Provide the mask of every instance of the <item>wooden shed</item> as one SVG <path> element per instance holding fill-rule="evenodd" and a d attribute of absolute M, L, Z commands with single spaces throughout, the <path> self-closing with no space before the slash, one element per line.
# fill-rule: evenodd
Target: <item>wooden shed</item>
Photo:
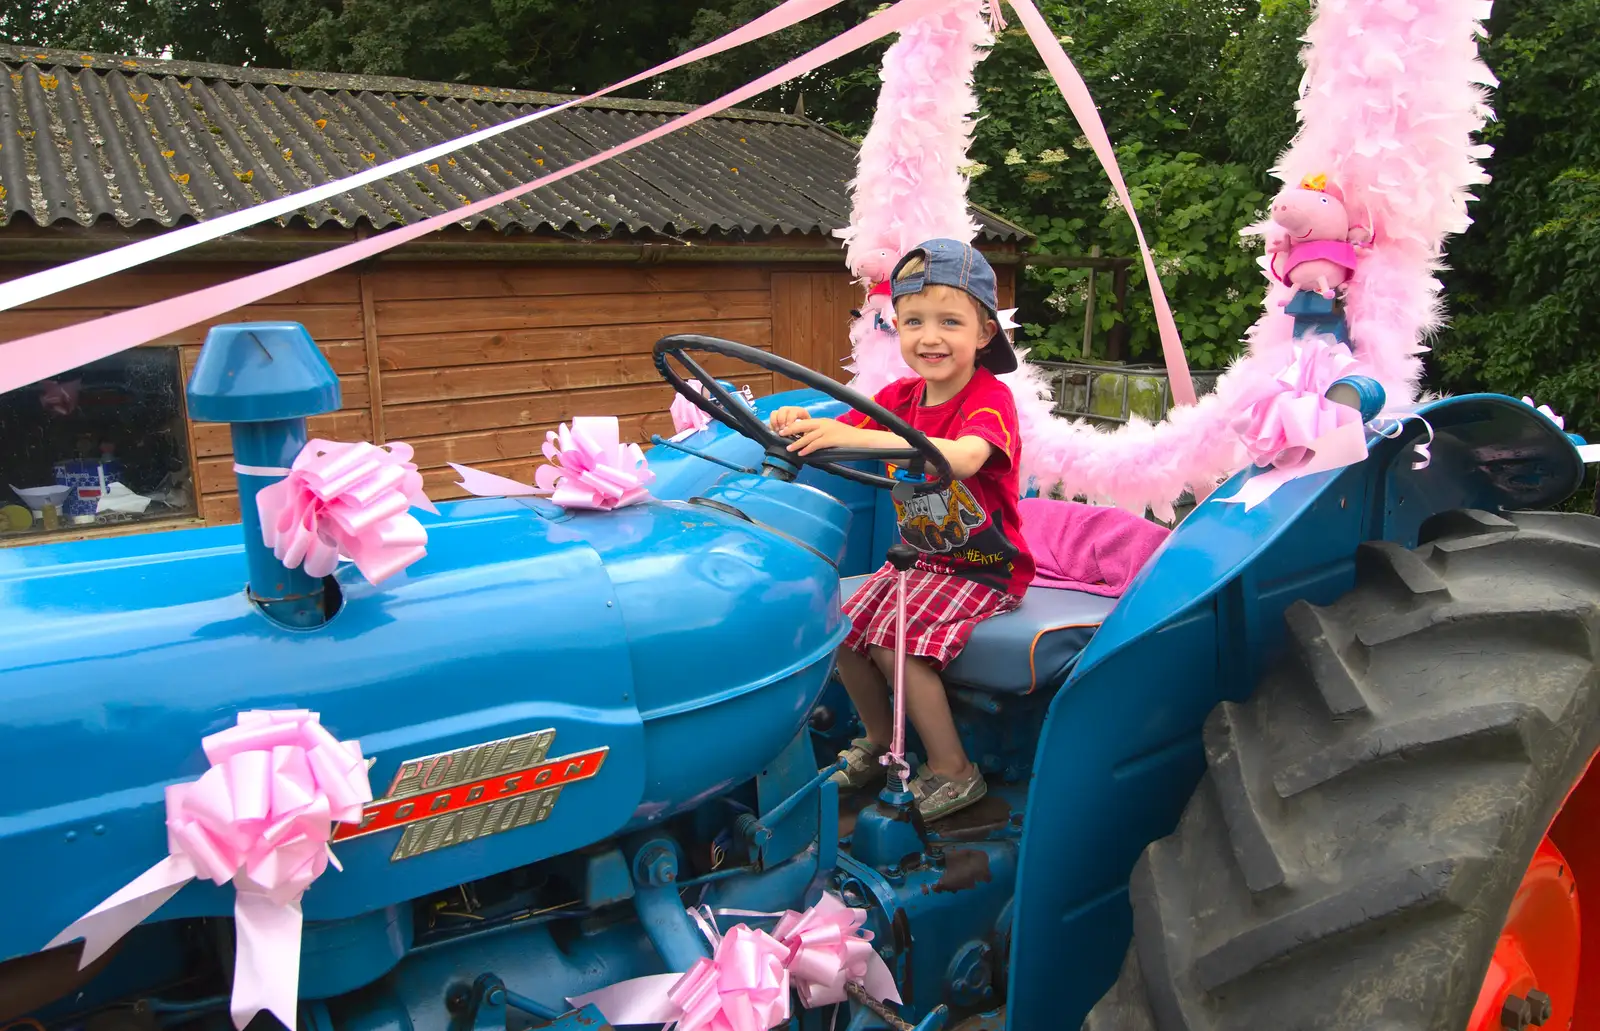
<path fill-rule="evenodd" d="M 292 320 L 306 325 L 342 379 L 343 409 L 312 421 L 315 436 L 411 443 L 433 499 L 457 496 L 450 460 L 529 480 L 547 430 L 576 415 L 617 415 L 632 440 L 670 429 L 670 392 L 654 369 L 648 350 L 665 333 L 699 331 L 757 346 L 844 380 L 849 311 L 860 302 L 834 232 L 847 223 L 856 149 L 848 139 L 800 116 L 736 109 L 357 266 L 313 281 L 221 321 Z M 5 279 L 343 177 L 362 168 L 570 98 L 547 94 L 379 78 L 250 69 L 0 46 L 10 88 L 0 89 L 0 276 Z M 0 524 L 0 543 L 238 520 L 228 429 L 187 420 L 182 388 L 208 327 L 196 328 L 0 398 L 0 505 L 14 505 Z M 569 109 L 479 145 L 215 244 L 0 315 L 5 340 L 66 325 L 220 282 L 487 197 L 641 133 L 689 108 L 657 102 L 609 100 Z M 27 525 L 4 485 L 47 485 L 107 467 L 132 491 L 154 500 L 143 513 L 95 514 L 91 499 L 47 529 L 42 515 Z M 981 210 L 981 246 L 997 264 L 1002 303 L 1009 303 L 1023 230 Z M 708 369 L 764 394 L 791 385 L 713 362 Z"/>

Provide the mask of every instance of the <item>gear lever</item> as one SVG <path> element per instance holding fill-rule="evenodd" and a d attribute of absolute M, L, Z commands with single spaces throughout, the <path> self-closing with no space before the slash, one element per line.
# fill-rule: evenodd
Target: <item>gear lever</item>
<path fill-rule="evenodd" d="M 896 636 L 893 695 L 894 731 L 890 748 L 879 761 L 891 768 L 887 792 L 900 796 L 907 791 L 910 780 L 910 769 L 905 757 L 905 682 L 907 615 L 907 574 L 914 564 L 919 553 L 901 539 L 888 549 L 887 560 L 896 571 L 895 600 Z"/>

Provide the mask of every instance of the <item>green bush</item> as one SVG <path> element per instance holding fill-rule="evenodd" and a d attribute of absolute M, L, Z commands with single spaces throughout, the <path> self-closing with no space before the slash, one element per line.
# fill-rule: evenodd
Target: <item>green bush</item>
<path fill-rule="evenodd" d="M 1431 386 L 1457 392 L 1484 390 L 1531 397 L 1564 415 L 1569 431 L 1600 437 L 1600 352 L 1595 349 L 1592 328 L 1600 317 L 1600 89 L 1600 0 L 1504 0 L 1496 5 L 1483 53 L 1502 84 L 1492 98 L 1498 117 L 1482 135 L 1496 150 L 1486 165 L 1493 178 L 1472 207 L 1474 226 L 1450 247 L 1446 299 L 1452 320 L 1428 361 Z"/>

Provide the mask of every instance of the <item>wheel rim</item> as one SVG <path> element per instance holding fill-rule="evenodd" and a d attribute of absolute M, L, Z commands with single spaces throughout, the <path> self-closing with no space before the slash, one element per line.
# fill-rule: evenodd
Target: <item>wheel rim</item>
<path fill-rule="evenodd" d="M 1573 789 L 1535 853 L 1511 904 L 1468 1026 L 1469 1031 L 1519 1031 L 1530 1026 L 1550 1031 L 1600 1031 L 1600 922 L 1600 767 L 1594 762 Z M 1591 897 L 1587 912 L 1581 905 L 1582 885 L 1587 885 Z M 1591 947 L 1581 948 L 1586 936 Z"/>

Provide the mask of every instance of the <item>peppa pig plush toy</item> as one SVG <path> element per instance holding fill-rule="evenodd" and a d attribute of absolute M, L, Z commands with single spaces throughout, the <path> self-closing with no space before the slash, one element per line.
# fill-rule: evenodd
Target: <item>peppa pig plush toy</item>
<path fill-rule="evenodd" d="M 1274 277 L 1298 290 L 1313 291 L 1330 300 L 1350 278 L 1358 258 L 1358 249 L 1370 242 L 1370 233 L 1365 227 L 1351 226 L 1348 212 L 1337 187 L 1328 183 L 1326 175 L 1306 176 L 1298 187 L 1284 191 L 1273 203 L 1271 218 L 1273 225 L 1268 234 L 1267 249 L 1272 256 L 1270 268 Z"/>
<path fill-rule="evenodd" d="M 888 248 L 875 248 L 853 256 L 850 264 L 851 270 L 860 280 L 872 283 L 881 283 L 888 279 L 899 257 L 896 252 Z"/>
<path fill-rule="evenodd" d="M 871 328 L 878 332 L 889 333 L 894 332 L 893 313 L 889 277 L 899 256 L 890 249 L 880 248 L 865 252 L 851 269 L 864 281 L 873 284 L 869 290 L 861 309 L 856 314 L 858 319 L 864 316 L 870 316 Z"/>

